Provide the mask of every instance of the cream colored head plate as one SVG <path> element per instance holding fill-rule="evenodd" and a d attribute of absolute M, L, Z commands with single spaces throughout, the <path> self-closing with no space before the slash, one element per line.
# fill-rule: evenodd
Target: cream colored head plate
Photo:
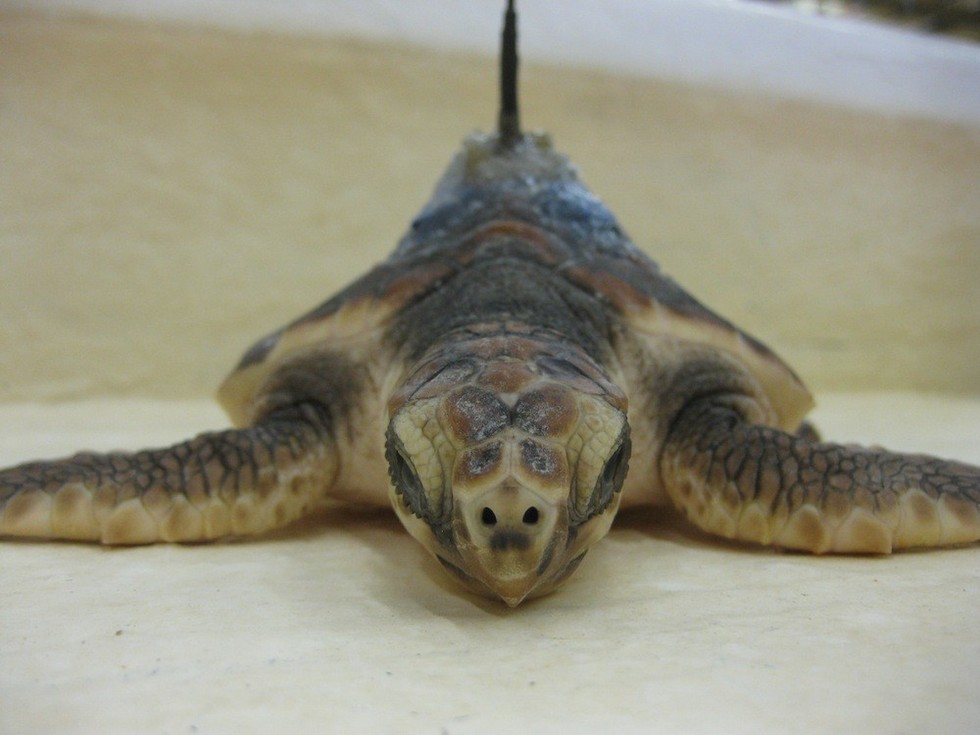
<path fill-rule="evenodd" d="M 618 506 L 620 489 L 627 467 L 630 447 L 625 397 L 592 360 L 579 350 L 510 325 L 464 336 L 424 357 L 389 404 L 390 419 L 386 446 L 392 483 L 392 504 L 407 529 L 462 581 L 481 593 L 498 597 L 513 607 L 528 597 L 550 592 L 572 572 L 588 548 L 606 533 Z"/>

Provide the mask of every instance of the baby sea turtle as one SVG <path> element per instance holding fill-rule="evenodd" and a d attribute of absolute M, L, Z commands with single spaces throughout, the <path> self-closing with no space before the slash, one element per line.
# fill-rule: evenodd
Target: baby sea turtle
<path fill-rule="evenodd" d="M 619 506 L 671 502 L 705 531 L 729 538 L 818 553 L 886 553 L 898 548 L 960 544 L 980 540 L 980 468 L 930 457 L 821 443 L 803 421 L 813 399 L 796 375 L 767 347 L 703 306 L 667 276 L 628 239 L 611 213 L 580 181 L 573 166 L 543 136 L 522 132 L 518 122 L 516 24 L 512 1 L 505 14 L 498 131 L 469 137 L 391 257 L 322 305 L 251 347 L 218 393 L 236 428 L 202 435 L 171 447 L 128 454 L 81 454 L 59 461 L 27 463 L 0 473 L 0 534 L 124 544 L 194 541 L 260 533 L 283 526 L 330 498 L 392 506 L 404 525 L 452 574 L 474 589 L 514 605 L 560 585 L 610 527 Z"/>

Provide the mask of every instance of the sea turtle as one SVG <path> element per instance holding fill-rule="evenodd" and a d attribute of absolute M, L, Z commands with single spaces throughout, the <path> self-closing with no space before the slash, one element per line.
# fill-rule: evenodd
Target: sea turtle
<path fill-rule="evenodd" d="M 542 135 L 522 132 L 518 121 L 516 19 L 511 1 L 504 16 L 499 123 L 496 133 L 468 138 L 390 258 L 318 307 L 252 346 L 220 388 L 219 397 L 236 428 L 203 435 L 168 448 L 29 463 L 0 472 L 0 534 L 130 544 L 193 541 L 262 533 L 298 518 L 327 498 L 391 505 L 406 528 L 462 583 L 511 605 L 554 589 L 572 573 L 591 546 L 606 534 L 620 505 L 671 502 L 701 529 L 729 538 L 818 553 L 887 553 L 897 548 L 962 544 L 980 540 L 980 468 L 936 458 L 822 443 L 803 420 L 813 401 L 796 374 L 767 347 L 696 301 L 632 243 L 607 208 L 580 182 L 575 169 Z"/>

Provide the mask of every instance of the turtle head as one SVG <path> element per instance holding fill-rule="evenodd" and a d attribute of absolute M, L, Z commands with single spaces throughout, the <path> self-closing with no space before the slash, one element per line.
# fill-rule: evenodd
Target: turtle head
<path fill-rule="evenodd" d="M 472 345 L 453 356 L 443 353 L 422 362 L 389 403 L 390 417 L 386 440 L 393 506 L 408 531 L 433 553 L 450 572 L 469 587 L 514 606 L 525 599 L 552 591 L 573 572 L 591 545 L 606 534 L 616 511 L 631 449 L 624 394 L 583 353 L 521 355 L 521 338 L 511 338 L 494 345 Z"/>

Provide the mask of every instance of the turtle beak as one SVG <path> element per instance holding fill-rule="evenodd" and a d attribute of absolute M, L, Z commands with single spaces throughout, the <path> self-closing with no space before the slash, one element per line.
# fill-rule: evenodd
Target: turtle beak
<path fill-rule="evenodd" d="M 537 569 L 536 560 L 530 554 L 497 554 L 495 558 L 479 560 L 485 562 L 477 568 L 470 567 L 474 577 L 484 584 L 493 594 L 512 608 L 517 606 L 522 602 L 535 590 L 542 578 Z"/>
<path fill-rule="evenodd" d="M 539 579 L 537 575 L 533 575 L 528 578 L 513 581 L 500 584 L 494 591 L 509 607 L 513 608 L 518 606 L 528 595 L 538 582 Z"/>
<path fill-rule="evenodd" d="M 447 570 L 451 572 L 458 580 L 475 592 L 485 596 L 501 600 L 511 608 L 518 606 L 541 586 L 542 576 L 534 572 L 521 576 L 503 578 L 495 574 L 499 570 L 479 568 L 456 555 L 455 563 L 448 561 L 445 554 L 436 554 L 437 558 Z M 459 563 L 466 567 L 467 571 L 462 568 Z"/>

